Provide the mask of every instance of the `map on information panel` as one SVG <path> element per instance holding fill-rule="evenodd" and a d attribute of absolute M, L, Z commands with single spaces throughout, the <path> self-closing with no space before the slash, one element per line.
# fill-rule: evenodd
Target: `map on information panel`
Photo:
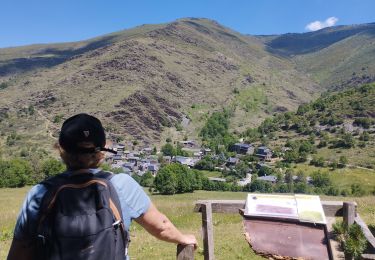
<path fill-rule="evenodd" d="M 320 200 L 319 196 L 298 194 L 292 195 L 280 195 L 258 194 L 248 194 L 246 204 L 244 215 L 246 216 L 267 217 L 274 217 L 299 220 L 301 222 L 309 222 L 326 224 L 325 215 Z"/>

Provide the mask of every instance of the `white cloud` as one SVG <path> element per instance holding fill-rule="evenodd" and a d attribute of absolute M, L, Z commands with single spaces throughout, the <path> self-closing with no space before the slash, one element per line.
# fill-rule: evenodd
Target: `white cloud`
<path fill-rule="evenodd" d="M 338 19 L 337 17 L 330 17 L 323 21 L 316 21 L 312 22 L 307 25 L 306 25 L 305 29 L 311 31 L 316 31 L 324 28 L 333 26 L 337 23 Z"/>

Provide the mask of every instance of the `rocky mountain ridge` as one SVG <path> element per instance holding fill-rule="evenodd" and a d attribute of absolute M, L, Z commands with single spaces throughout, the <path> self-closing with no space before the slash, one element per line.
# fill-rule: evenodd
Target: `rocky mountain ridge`
<path fill-rule="evenodd" d="M 46 141 L 47 132 L 55 132 L 61 122 L 55 118 L 65 118 L 79 112 L 93 113 L 103 120 L 107 129 L 113 137 L 124 137 L 131 140 L 142 140 L 147 143 L 160 141 L 165 132 L 179 136 L 195 137 L 208 114 L 223 107 L 231 106 L 235 108 L 232 131 L 241 131 L 251 125 L 255 126 L 264 118 L 276 112 L 296 109 L 299 104 L 310 101 L 332 87 L 329 82 L 339 85 L 348 80 L 348 86 L 364 77 L 371 80 L 374 76 L 371 58 L 362 63 L 356 60 L 374 49 L 368 29 L 357 29 L 345 38 L 337 37 L 318 49 L 312 48 L 294 53 L 284 46 L 306 36 L 310 38 L 314 33 L 297 35 L 264 37 L 243 35 L 208 19 L 186 18 L 171 23 L 158 25 L 146 25 L 81 42 L 0 49 L 0 96 L 0 108 L 8 110 L 7 115 L 15 121 L 11 127 L 4 119 L 0 124 L 4 138 L 27 122 L 30 134 L 40 134 L 40 140 Z M 351 59 L 344 59 L 341 63 L 356 61 L 355 66 L 345 65 L 354 69 L 362 67 L 354 73 L 341 70 L 340 79 L 334 80 L 340 68 L 324 68 L 325 64 L 319 63 L 325 52 L 333 53 L 336 48 L 341 56 L 346 47 L 345 42 L 353 43 L 366 38 L 365 46 L 351 55 Z M 25 117 L 19 121 L 20 111 L 30 107 L 36 108 L 39 116 Z M 337 32 L 332 28 L 319 37 L 322 32 L 316 32 L 315 40 Z M 183 117 L 190 118 L 189 125 L 176 131 Z M 39 124 L 46 120 L 50 122 L 44 131 Z"/>

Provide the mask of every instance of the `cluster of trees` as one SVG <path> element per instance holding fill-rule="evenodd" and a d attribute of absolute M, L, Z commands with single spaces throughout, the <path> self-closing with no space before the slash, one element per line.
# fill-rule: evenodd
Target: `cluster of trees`
<path fill-rule="evenodd" d="M 315 166 L 318 167 L 330 167 L 333 169 L 339 168 L 343 168 L 347 166 L 348 161 L 347 157 L 343 156 L 340 156 L 338 161 L 336 160 L 332 160 L 328 162 L 326 162 L 324 158 L 321 156 L 314 156 L 310 162 L 310 164 Z"/>
<path fill-rule="evenodd" d="M 277 182 L 273 184 L 260 180 L 255 179 L 250 183 L 245 186 L 243 190 L 248 192 L 277 193 L 291 193 L 314 194 L 323 194 L 333 196 L 351 196 L 349 195 L 358 196 L 362 196 L 366 194 L 366 192 L 361 185 L 356 183 L 352 184 L 349 188 L 340 189 L 334 186 L 330 178 L 328 173 L 317 171 L 310 175 L 311 179 L 308 183 L 306 177 L 302 171 L 298 172 L 295 178 L 291 170 L 287 170 L 284 176 L 277 174 Z"/>
<path fill-rule="evenodd" d="M 180 143 L 177 143 L 176 146 L 173 146 L 173 145 L 168 138 L 166 145 L 165 143 L 165 145 L 161 147 L 161 152 L 162 152 L 164 156 L 189 156 L 189 154 L 188 152 L 183 150 L 182 148 L 183 148 Z"/>
<path fill-rule="evenodd" d="M 272 135 L 275 131 L 286 131 L 293 130 L 300 134 L 309 135 L 316 132 L 314 126 L 318 123 L 321 125 L 335 126 L 343 123 L 345 118 L 350 118 L 354 117 L 353 125 L 362 127 L 366 129 L 370 128 L 375 122 L 375 120 L 368 116 L 372 110 L 373 97 L 375 94 L 375 84 L 370 85 L 365 85 L 357 89 L 352 89 L 342 92 L 334 94 L 326 94 L 315 101 L 308 104 L 300 105 L 296 113 L 290 112 L 281 113 L 276 115 L 272 118 L 265 119 L 259 127 L 254 129 L 249 129 L 242 134 L 251 142 L 259 140 L 263 137 Z M 338 142 L 334 146 L 339 147 L 350 148 L 354 146 L 353 140 L 351 134 L 340 136 Z M 325 136 L 320 136 L 322 140 Z"/>
<path fill-rule="evenodd" d="M 176 163 L 171 163 L 173 164 L 166 165 L 160 169 L 156 177 L 153 177 L 151 173 L 148 172 L 141 176 L 134 175 L 133 178 L 141 185 L 145 187 L 150 187 L 151 190 L 158 192 L 162 194 L 170 195 L 178 193 L 183 193 L 192 192 L 196 190 L 221 191 L 243 191 L 242 187 L 239 186 L 234 183 L 210 181 L 201 171 L 195 169 L 191 169 L 184 165 Z"/>
<path fill-rule="evenodd" d="M 198 171 L 192 171 L 187 167 L 183 165 L 175 163 L 172 163 L 161 168 L 155 178 L 153 188 L 162 194 L 172 194 L 179 193 L 192 192 L 195 190 L 202 189 L 202 183 L 203 175 Z"/>
<path fill-rule="evenodd" d="M 208 147 L 217 153 L 224 152 L 222 151 L 227 151 L 230 146 L 233 145 L 236 141 L 235 137 L 229 132 L 229 128 L 230 118 L 233 112 L 228 109 L 224 109 L 223 111 L 219 112 L 214 112 L 207 120 L 200 132 L 199 135 L 202 139 L 202 142 L 204 146 Z"/>
<path fill-rule="evenodd" d="M 60 161 L 53 158 L 48 158 L 40 161 L 38 160 L 33 161 L 22 159 L 17 158 L 17 159 L 4 160 L 0 160 L 0 188 L 6 187 L 13 188 L 18 187 L 22 187 L 26 185 L 33 185 L 51 176 L 55 175 L 64 171 L 66 166 Z"/>
<path fill-rule="evenodd" d="M 133 176 L 142 186 L 151 188 L 151 190 L 164 194 L 170 195 L 180 193 L 192 192 L 196 190 L 221 191 L 236 191 L 270 193 L 291 193 L 314 194 L 323 194 L 333 196 L 347 196 L 351 195 L 356 196 L 362 196 L 367 194 L 360 184 L 352 184 L 349 189 L 341 189 L 334 187 L 328 173 L 317 171 L 310 175 L 311 178 L 309 183 L 304 173 L 300 171 L 295 175 L 292 170 L 288 169 L 284 174 L 274 172 L 271 168 L 266 167 L 258 170 L 258 174 L 265 169 L 269 169 L 276 177 L 277 181 L 273 185 L 272 183 L 257 179 L 257 174 L 253 174 L 253 178 L 252 182 L 243 187 L 237 185 L 235 179 L 231 182 L 210 181 L 200 170 L 192 169 L 180 164 L 172 163 L 161 168 L 157 176 L 153 177 L 151 173 L 146 173 L 141 177 L 137 176 Z"/>

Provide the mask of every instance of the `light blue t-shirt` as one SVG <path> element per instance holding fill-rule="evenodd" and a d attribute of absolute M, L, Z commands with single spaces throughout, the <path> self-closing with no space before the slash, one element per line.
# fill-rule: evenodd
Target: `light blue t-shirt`
<path fill-rule="evenodd" d="M 116 174 L 111 178 L 111 182 L 117 192 L 120 201 L 123 217 L 123 223 L 128 231 L 132 220 L 133 219 L 137 218 L 147 211 L 151 203 L 149 198 L 141 187 L 133 178 L 126 174 Z M 17 220 L 14 233 L 14 237 L 17 239 L 23 239 L 27 238 L 29 239 L 35 237 L 37 230 L 36 230 L 39 218 L 39 213 L 41 202 L 47 190 L 45 186 L 41 184 L 37 184 L 30 190 L 24 202 Z M 94 173 L 94 174 L 100 171 L 99 169 L 90 169 L 90 172 Z"/>

